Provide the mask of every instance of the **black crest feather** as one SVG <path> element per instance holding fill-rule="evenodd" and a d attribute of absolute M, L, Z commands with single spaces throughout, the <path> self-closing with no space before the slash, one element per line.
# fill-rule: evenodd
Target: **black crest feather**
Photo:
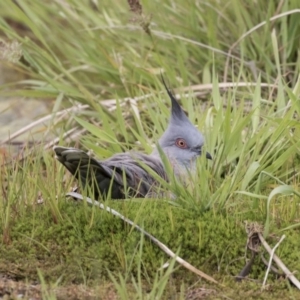
<path fill-rule="evenodd" d="M 177 118 L 182 120 L 187 118 L 184 112 L 172 93 L 167 86 L 165 81 L 162 75 L 161 73 L 161 75 L 162 81 L 165 88 L 171 100 L 172 108 L 172 116 L 173 118 Z"/>

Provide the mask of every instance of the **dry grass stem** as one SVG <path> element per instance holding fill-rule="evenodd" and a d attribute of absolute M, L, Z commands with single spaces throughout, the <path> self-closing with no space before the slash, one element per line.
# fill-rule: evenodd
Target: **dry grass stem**
<path fill-rule="evenodd" d="M 300 289 L 300 283 L 296 277 L 294 275 L 285 265 L 281 260 L 273 251 L 266 241 L 261 233 L 258 233 L 259 238 L 262 244 L 267 251 L 270 255 L 271 258 L 273 254 L 273 259 L 274 261 L 278 266 L 285 274 L 288 279 L 299 289 Z"/>
<path fill-rule="evenodd" d="M 113 209 L 110 208 L 97 201 L 91 199 L 87 197 L 83 197 L 80 193 L 71 192 L 66 195 L 72 197 L 78 200 L 86 200 L 90 205 L 94 205 L 116 216 L 132 226 L 138 230 L 146 236 L 154 243 L 160 248 L 168 255 L 172 258 L 175 258 L 176 261 L 184 267 L 192 272 L 205 279 L 213 283 L 218 284 L 218 283 L 215 279 L 196 268 L 178 256 L 171 250 L 157 239 L 143 229 L 132 221 L 125 217 L 121 214 Z"/>

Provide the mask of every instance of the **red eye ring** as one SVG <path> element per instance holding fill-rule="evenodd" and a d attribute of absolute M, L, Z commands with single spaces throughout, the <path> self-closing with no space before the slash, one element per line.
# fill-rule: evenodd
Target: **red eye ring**
<path fill-rule="evenodd" d="M 186 149 L 187 148 L 187 144 L 185 140 L 182 138 L 178 138 L 177 140 L 176 138 L 175 144 L 176 146 L 182 149 Z"/>

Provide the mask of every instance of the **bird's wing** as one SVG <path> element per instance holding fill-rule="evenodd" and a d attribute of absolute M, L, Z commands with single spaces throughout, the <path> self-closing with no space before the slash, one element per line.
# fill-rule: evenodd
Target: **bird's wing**
<path fill-rule="evenodd" d="M 82 182 L 84 186 L 87 184 L 94 187 L 95 192 L 94 192 L 97 199 L 100 193 L 102 195 L 106 194 L 106 196 L 111 189 L 111 198 L 124 198 L 124 190 L 125 186 L 123 181 L 124 175 L 126 179 L 126 188 L 130 189 L 131 194 L 142 197 L 145 197 L 150 190 L 156 183 L 155 179 L 143 167 L 144 164 L 153 170 L 163 178 L 167 179 L 162 163 L 157 158 L 138 153 L 120 153 L 115 155 L 108 159 L 101 162 L 91 157 L 83 151 L 78 149 L 61 147 L 55 147 L 56 158 L 78 179 Z"/>
<path fill-rule="evenodd" d="M 149 172 L 148 168 L 152 169 L 156 173 L 161 177 L 167 181 L 167 176 L 162 163 L 158 158 L 152 156 L 139 153 L 129 152 L 123 153 L 117 154 L 108 159 L 103 162 L 103 164 L 112 169 L 121 176 L 126 175 L 126 182 L 127 188 L 130 188 L 133 194 L 139 197 L 145 197 L 150 191 L 153 188 L 158 184 L 157 182 Z"/>

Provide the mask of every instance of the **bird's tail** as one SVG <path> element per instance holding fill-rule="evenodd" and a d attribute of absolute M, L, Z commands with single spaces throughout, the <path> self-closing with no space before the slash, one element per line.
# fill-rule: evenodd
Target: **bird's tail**
<path fill-rule="evenodd" d="M 83 187 L 90 187 L 93 191 L 94 196 L 97 198 L 101 195 L 105 194 L 107 195 L 112 177 L 109 170 L 97 160 L 90 156 L 85 152 L 79 149 L 56 146 L 55 145 L 54 150 L 56 155 L 56 159 L 65 166 L 72 175 L 80 181 Z"/>

